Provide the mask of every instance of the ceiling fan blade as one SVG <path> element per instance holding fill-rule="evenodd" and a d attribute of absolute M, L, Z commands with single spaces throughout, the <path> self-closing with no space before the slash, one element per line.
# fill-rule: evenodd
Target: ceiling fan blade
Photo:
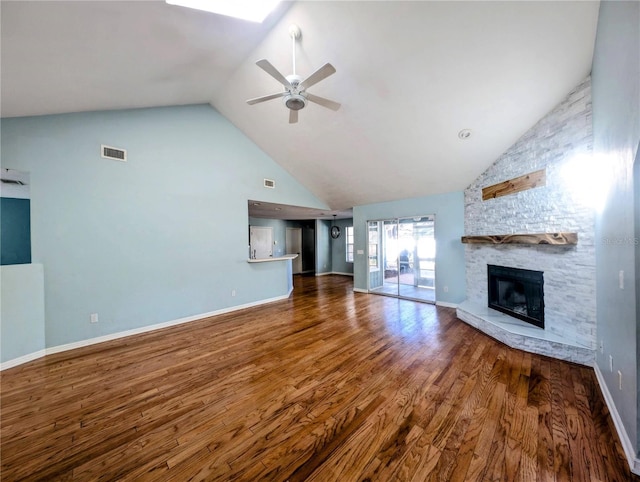
<path fill-rule="evenodd" d="M 289 81 L 266 59 L 261 59 L 256 62 L 257 67 L 258 66 L 287 88 L 291 88 L 293 87 Z"/>
<path fill-rule="evenodd" d="M 253 105 L 262 102 L 270 100 L 277 98 L 282 97 L 288 93 L 285 91 L 281 92 L 250 99 L 246 101 L 249 105 Z"/>
<path fill-rule="evenodd" d="M 291 124 L 299 122 L 298 121 L 298 110 L 294 110 L 290 109 L 289 119 L 289 123 Z"/>
<path fill-rule="evenodd" d="M 337 111 L 341 106 L 341 104 L 323 97 L 317 96 L 307 92 L 305 92 L 305 95 L 308 100 L 315 103 L 332 110 Z"/>
<path fill-rule="evenodd" d="M 300 90 L 305 89 L 315 84 L 331 75 L 337 71 L 330 63 L 326 63 L 301 82 L 300 81 L 299 88 Z"/>

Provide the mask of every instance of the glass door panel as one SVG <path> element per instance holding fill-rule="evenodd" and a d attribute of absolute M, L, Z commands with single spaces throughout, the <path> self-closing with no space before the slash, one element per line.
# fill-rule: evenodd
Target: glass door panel
<path fill-rule="evenodd" d="M 435 248 L 434 225 L 433 217 L 399 218 L 399 259 L 400 265 L 399 288 L 399 296 L 416 300 L 435 302 Z"/>
<path fill-rule="evenodd" d="M 396 296 L 399 294 L 399 282 L 398 238 L 398 225 L 396 220 L 386 220 L 381 223 L 383 228 L 382 245 L 384 268 L 383 290 L 385 294 Z"/>
<path fill-rule="evenodd" d="M 430 302 L 435 302 L 435 255 L 434 216 L 421 216 L 368 222 L 369 234 L 369 290 L 374 293 Z"/>
<path fill-rule="evenodd" d="M 368 262 L 369 284 L 369 290 L 376 290 L 383 287 L 383 273 L 380 268 L 381 264 L 380 248 L 381 242 L 381 222 L 377 221 L 370 221 L 367 223 L 368 239 L 367 252 Z"/>

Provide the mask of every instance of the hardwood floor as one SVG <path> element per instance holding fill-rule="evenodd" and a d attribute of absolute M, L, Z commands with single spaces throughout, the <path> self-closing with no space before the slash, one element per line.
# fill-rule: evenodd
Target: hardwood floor
<path fill-rule="evenodd" d="M 351 278 L 336 276 L 296 277 L 294 294 L 289 300 L 54 355 L 1 372 L 1 436 L 2 480 L 157 480 L 392 481 L 637 481 L 630 473 L 591 369 L 510 349 L 456 319 L 454 309 L 352 292 Z"/>

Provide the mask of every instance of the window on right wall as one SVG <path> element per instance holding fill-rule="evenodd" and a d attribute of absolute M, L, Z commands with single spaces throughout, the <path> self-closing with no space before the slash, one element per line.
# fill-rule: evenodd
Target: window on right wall
<path fill-rule="evenodd" d="M 354 261 L 354 228 L 351 226 L 347 227 L 345 231 L 346 249 L 346 262 L 353 263 Z"/>

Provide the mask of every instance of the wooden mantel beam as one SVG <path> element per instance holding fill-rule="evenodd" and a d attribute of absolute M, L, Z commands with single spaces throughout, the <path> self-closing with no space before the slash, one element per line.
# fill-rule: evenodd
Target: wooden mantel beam
<path fill-rule="evenodd" d="M 462 236 L 461 243 L 472 244 L 515 244 L 538 245 L 576 245 L 578 241 L 578 233 L 559 232 L 557 233 L 518 234 L 496 235 Z"/>
<path fill-rule="evenodd" d="M 519 177 L 486 187 L 482 189 L 482 200 L 484 201 L 538 187 L 546 186 L 546 170 L 542 169 Z"/>

